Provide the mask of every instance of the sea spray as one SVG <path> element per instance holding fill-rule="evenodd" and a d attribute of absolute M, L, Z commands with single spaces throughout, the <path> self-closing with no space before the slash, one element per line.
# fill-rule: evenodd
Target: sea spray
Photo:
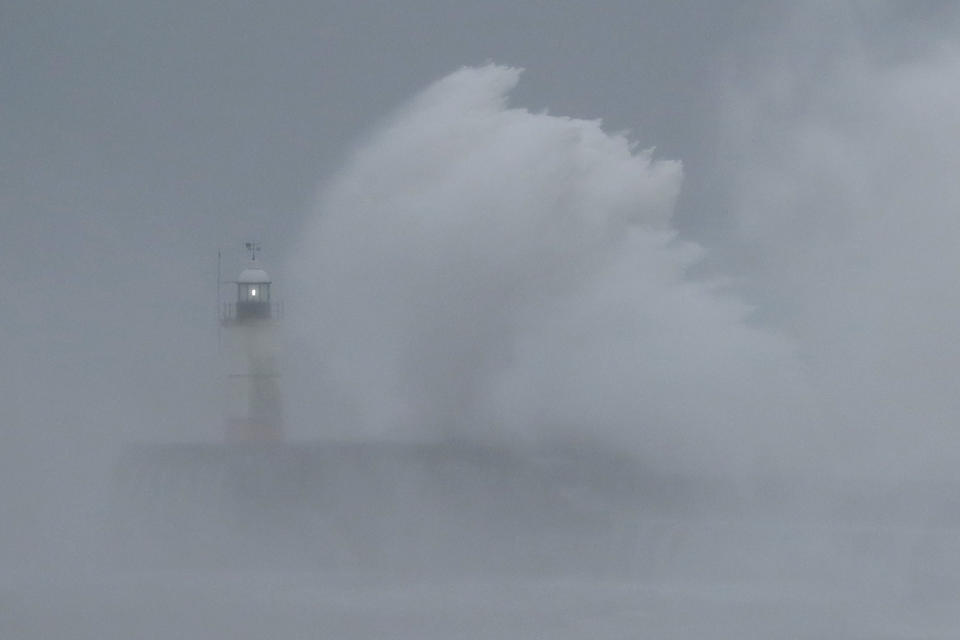
<path fill-rule="evenodd" d="M 509 106 L 507 97 L 520 78 L 520 70 L 491 64 L 457 71 L 433 84 L 399 110 L 361 144 L 321 192 L 316 213 L 288 270 L 303 307 L 295 322 L 322 378 L 311 391 L 314 436 L 350 434 L 362 438 L 574 439 L 626 450 L 662 466 L 703 470 L 772 468 L 778 464 L 783 432 L 798 420 L 801 382 L 787 341 L 747 322 L 751 309 L 712 284 L 688 277 L 703 249 L 678 237 L 671 220 L 682 180 L 681 164 L 657 158 L 623 134 L 605 133 L 601 122 L 560 117 Z"/>

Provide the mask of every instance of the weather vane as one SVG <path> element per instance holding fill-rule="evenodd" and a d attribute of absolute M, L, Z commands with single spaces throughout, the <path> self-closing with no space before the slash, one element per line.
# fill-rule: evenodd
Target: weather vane
<path fill-rule="evenodd" d="M 246 250 L 250 251 L 251 255 L 251 260 L 254 261 L 256 260 L 256 253 L 260 251 L 260 242 L 246 242 L 245 245 Z"/>

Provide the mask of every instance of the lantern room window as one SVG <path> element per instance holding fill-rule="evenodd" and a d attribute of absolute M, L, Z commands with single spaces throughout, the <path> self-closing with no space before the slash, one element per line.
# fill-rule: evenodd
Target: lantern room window
<path fill-rule="evenodd" d="M 239 302 L 269 302 L 269 283 L 246 283 L 239 286 Z"/>

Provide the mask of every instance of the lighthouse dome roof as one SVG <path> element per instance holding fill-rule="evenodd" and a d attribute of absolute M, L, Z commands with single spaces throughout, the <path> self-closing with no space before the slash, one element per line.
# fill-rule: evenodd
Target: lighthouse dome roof
<path fill-rule="evenodd" d="M 265 284 L 271 282 L 267 272 L 262 269 L 253 267 L 250 267 L 243 270 L 240 274 L 238 279 L 238 283 L 245 284 Z"/>

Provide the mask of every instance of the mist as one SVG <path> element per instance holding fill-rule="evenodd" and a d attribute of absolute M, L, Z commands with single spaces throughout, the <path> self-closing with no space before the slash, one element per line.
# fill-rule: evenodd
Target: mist
<path fill-rule="evenodd" d="M 956 261 L 951 239 L 955 233 L 957 192 L 951 176 L 957 160 L 951 135 L 957 130 L 955 94 L 947 89 L 958 71 L 956 46 L 935 41 L 905 60 L 881 61 L 854 43 L 841 66 L 815 72 L 816 59 L 799 58 L 797 75 L 788 78 L 775 68 L 761 71 L 752 86 L 732 90 L 726 106 L 730 127 L 726 137 L 734 155 L 740 157 L 731 188 L 744 241 L 756 250 L 757 265 L 749 280 L 772 320 L 797 343 L 833 432 L 831 444 L 859 474 L 951 477 L 958 405 L 949 380 L 956 356 L 952 330 L 960 310 L 952 282 Z M 801 93 L 804 109 L 784 108 Z"/>
<path fill-rule="evenodd" d="M 958 77 L 957 10 L 949 3 L 604 3 L 584 8 L 505 3 L 469 7 L 405 1 L 392 10 L 341 3 L 282 11 L 206 6 L 135 9 L 107 1 L 86 9 L 13 3 L 0 30 L 4 126 L 0 130 L 0 263 L 9 296 L 0 308 L 0 434 L 0 635 L 7 637 L 635 637 L 955 637 L 960 583 L 955 369 L 960 301 L 956 292 Z M 215 277 L 219 248 L 228 302 L 249 240 L 262 241 L 262 260 L 285 311 L 278 322 L 284 443 L 267 447 L 225 444 Z"/>

